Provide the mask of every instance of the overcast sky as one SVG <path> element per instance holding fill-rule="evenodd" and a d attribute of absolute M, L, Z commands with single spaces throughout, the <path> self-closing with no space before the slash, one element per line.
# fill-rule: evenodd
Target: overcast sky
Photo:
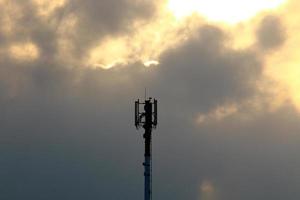
<path fill-rule="evenodd" d="M 296 0 L 252 1 L 242 3 L 232 0 L 219 1 L 213 0 L 204 0 L 202 4 L 195 0 L 154 0 L 0 0 L 0 200 L 93 200 L 97 199 L 110 200 L 126 199 L 139 200 L 143 199 L 143 131 L 134 128 L 134 101 L 138 98 L 144 99 L 144 87 L 149 95 L 158 99 L 158 127 L 153 133 L 153 200 L 298 200 L 300 196 L 300 78 L 299 46 L 300 42 L 299 11 L 300 2 Z"/>

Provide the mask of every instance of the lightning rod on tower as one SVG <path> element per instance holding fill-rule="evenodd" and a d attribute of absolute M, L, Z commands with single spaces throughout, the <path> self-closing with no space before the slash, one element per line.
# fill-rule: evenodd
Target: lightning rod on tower
<path fill-rule="evenodd" d="M 145 140 L 145 144 L 144 163 L 143 162 L 144 170 L 144 183 L 145 181 L 144 190 L 144 200 L 151 200 L 152 198 L 152 147 L 151 140 L 152 134 L 152 129 L 157 127 L 157 101 L 156 99 L 148 98 L 150 99 L 143 101 L 145 102 L 140 102 L 139 99 L 135 102 L 135 125 L 137 129 L 142 128 L 140 127 L 144 128 L 145 132 L 143 136 L 144 140 Z M 140 113 L 140 107 L 144 105 L 144 111 Z"/>

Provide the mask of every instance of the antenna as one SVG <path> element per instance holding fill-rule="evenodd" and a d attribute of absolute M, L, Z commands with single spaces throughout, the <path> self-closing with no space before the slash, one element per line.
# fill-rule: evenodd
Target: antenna
<path fill-rule="evenodd" d="M 157 124 L 157 100 L 155 99 L 150 98 L 146 101 L 146 87 L 145 90 L 145 101 L 141 103 L 140 104 L 139 98 L 135 103 L 135 125 L 138 130 L 141 127 L 143 127 L 145 131 L 143 137 L 145 141 L 145 149 L 144 158 L 145 160 L 143 164 L 144 168 L 144 179 L 145 183 L 144 190 L 144 199 L 147 200 L 151 200 L 152 198 L 152 154 L 151 141 L 152 135 L 151 133 L 153 128 L 156 128 Z M 144 112 L 140 112 L 140 106 L 144 104 Z"/>

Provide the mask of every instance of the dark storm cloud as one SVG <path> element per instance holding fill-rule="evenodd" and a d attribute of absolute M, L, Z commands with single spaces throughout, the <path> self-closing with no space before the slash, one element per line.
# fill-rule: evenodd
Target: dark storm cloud
<path fill-rule="evenodd" d="M 10 97 L 1 99 L 1 123 L 3 130 L 1 134 L 1 169 L 3 178 L 1 182 L 1 198 L 6 199 L 33 198 L 54 199 L 79 199 L 108 198 L 117 199 L 128 196 L 128 198 L 137 199 L 139 182 L 132 169 L 139 170 L 133 163 L 139 163 L 137 147 L 131 145 L 133 140 L 138 144 L 136 134 L 132 133 L 131 121 L 127 115 L 131 111 L 129 103 L 131 99 L 125 98 L 121 101 L 105 101 L 106 96 L 110 95 L 109 92 L 104 92 L 102 88 L 94 84 L 101 83 L 102 70 L 98 73 L 100 81 L 93 80 L 87 81 L 88 78 L 93 79 L 91 74 L 86 78 L 78 85 L 76 81 L 80 73 L 50 64 L 49 66 L 36 66 L 26 70 L 22 75 L 27 76 L 27 80 L 18 84 L 26 84 Z M 130 153 L 135 161 L 126 160 L 123 152 Z M 136 191 L 131 194 L 124 192 L 124 188 Z M 103 81 L 106 86 L 113 86 L 113 83 L 108 84 Z M 130 186 L 123 188 L 122 184 Z M 89 74 L 88 70 L 83 74 Z M 120 192 L 114 193 L 116 189 Z"/>
<path fill-rule="evenodd" d="M 147 1 L 139 0 L 122 0 L 100 1 L 88 0 L 84 1 L 77 0 L 73 1 L 69 1 L 66 6 L 69 12 L 74 12 L 79 18 L 79 26 L 81 30 L 85 31 L 89 36 L 92 32 L 93 34 L 107 32 L 117 32 L 125 30 L 130 27 L 132 22 L 137 18 L 141 19 L 150 17 L 154 15 L 156 11 L 153 3 Z"/>
<path fill-rule="evenodd" d="M 262 20 L 258 29 L 257 30 L 256 34 L 257 36 L 258 42 L 261 48 L 266 50 L 273 49 L 279 47 L 284 44 L 284 43 L 286 39 L 286 34 L 284 26 L 280 18 L 276 16 L 268 15 L 270 16 L 265 16 Z"/>
<path fill-rule="evenodd" d="M 207 112 L 212 108 L 227 102 L 228 103 L 238 102 L 250 97 L 256 91 L 256 82 L 260 80 L 261 72 L 262 68 L 260 59 L 258 55 L 250 50 L 245 50 L 237 51 L 226 48 L 225 45 L 226 35 L 218 28 L 210 26 L 203 26 L 198 30 L 198 35 L 183 44 L 177 48 L 166 52 L 161 59 L 161 66 L 159 70 L 160 83 L 164 89 L 160 95 L 167 94 L 171 97 L 179 96 L 173 101 L 191 108 L 190 112 Z"/>
<path fill-rule="evenodd" d="M 300 165 L 300 160 L 296 157 L 300 140 L 298 133 L 300 128 L 299 123 L 299 114 L 291 107 L 286 105 L 274 113 L 263 112 L 259 114 L 252 120 L 245 123 L 237 116 L 220 123 L 213 128 L 213 132 L 208 128 L 204 134 L 211 135 L 207 137 L 214 141 L 209 148 L 211 152 L 214 152 L 219 163 L 218 169 L 208 169 L 214 178 L 211 178 L 217 182 L 217 187 L 222 195 L 220 199 L 226 200 L 233 199 L 242 199 L 246 200 L 255 199 L 271 199 L 278 200 L 283 198 L 292 199 L 298 199 L 300 194 L 297 188 L 299 187 L 299 174 L 297 169 Z M 209 168 L 209 165 L 205 167 Z M 212 174 L 218 174 L 217 176 Z"/>
<path fill-rule="evenodd" d="M 72 31 L 76 32 L 73 41 L 76 45 L 77 49 L 81 55 L 85 51 L 87 47 L 92 47 L 97 45 L 96 43 L 101 39 L 106 36 L 115 36 L 123 34 L 127 32 L 131 32 L 133 27 L 134 23 L 138 21 L 149 20 L 156 14 L 157 10 L 157 5 L 162 1 L 157 1 L 155 5 L 154 2 L 141 0 L 120 0 L 102 1 L 88 0 L 84 1 L 78 0 L 73 1 L 69 1 L 65 7 L 64 16 L 74 15 L 78 18 L 78 22 L 75 29 Z"/>
<path fill-rule="evenodd" d="M 82 1 L 67 1 L 62 7 L 58 7 L 44 16 L 40 14 L 40 9 L 46 8 L 40 8 L 32 1 L 23 1 L 13 0 L 5 3 L 9 4 L 0 8 L 0 15 L 3 20 L 0 21 L 2 27 L 6 27 L 12 23 L 13 30 L 7 35 L 1 34 L 0 42 L 7 44 L 10 42 L 19 42 L 30 41 L 35 43 L 40 49 L 41 53 L 41 57 L 48 59 L 54 59 L 60 48 L 58 42 L 62 37 L 66 37 L 73 46 L 73 53 L 78 57 L 85 56 L 90 47 L 96 46 L 101 39 L 106 36 L 114 36 L 133 31 L 132 28 L 137 21 L 149 20 L 156 15 L 159 3 L 148 2 L 141 0 L 123 0 L 101 1 L 90 0 Z M 73 16 L 76 22 L 74 26 L 68 28 L 66 24 Z M 9 23 L 5 20 L 9 19 Z M 61 32 L 63 29 L 63 35 Z"/>
<path fill-rule="evenodd" d="M 254 53 L 233 51 L 224 47 L 224 34 L 217 27 L 205 26 L 199 29 L 199 35 L 176 48 L 162 55 L 161 66 L 146 68 L 139 62 L 131 66 L 121 66 L 107 70 L 102 69 L 70 68 L 54 61 L 46 61 L 42 59 L 32 62 L 20 63 L 4 58 L 1 64 L 3 88 L 1 101 L 2 117 L 0 121 L 2 129 L 2 152 L 6 152 L 1 161 L 3 172 L 1 193 L 8 199 L 17 199 L 22 196 L 28 198 L 38 198 L 42 195 L 47 199 L 83 198 L 88 199 L 100 198 L 111 199 L 139 199 L 142 191 L 141 148 L 141 135 L 135 133 L 132 122 L 132 102 L 143 90 L 144 86 L 148 86 L 150 93 L 158 97 L 160 102 L 160 129 L 163 145 L 156 150 L 162 154 L 157 156 L 160 163 L 157 167 L 157 174 L 161 174 L 157 179 L 156 185 L 161 189 L 165 188 L 167 192 L 157 189 L 161 194 L 160 198 L 167 197 L 174 199 L 195 198 L 195 184 L 202 178 L 195 176 L 200 170 L 195 168 L 187 171 L 190 156 L 181 156 L 190 154 L 191 144 L 194 149 L 191 155 L 198 155 L 197 141 L 192 145 L 189 140 L 193 137 L 193 125 L 190 121 L 197 112 L 206 112 L 227 101 L 239 101 L 252 95 L 255 88 L 253 84 L 260 76 L 260 65 Z M 184 183 L 190 184 L 191 189 L 181 188 Z M 164 157 L 167 152 L 175 155 L 168 158 Z M 168 176 L 173 184 L 164 182 Z M 175 142 L 180 148 L 174 147 Z M 170 172 L 176 173 L 175 177 Z M 170 147 L 170 151 L 165 147 Z"/>
<path fill-rule="evenodd" d="M 43 56 L 36 60 L 21 62 L 5 56 L 0 59 L 0 125 L 1 129 L 0 144 L 0 199 L 30 199 L 60 200 L 69 199 L 141 199 L 143 190 L 142 151 L 142 131 L 136 132 L 133 126 L 133 102 L 147 87 L 150 94 L 159 99 L 159 128 L 154 133 L 153 151 L 154 155 L 154 194 L 156 199 L 200 199 L 200 185 L 206 180 L 211 181 L 218 192 L 217 196 L 219 200 L 240 199 L 244 200 L 253 199 L 260 200 L 299 199 L 299 176 L 298 172 L 300 161 L 297 157 L 299 136 L 299 114 L 288 105 L 274 113 L 263 110 L 248 120 L 243 120 L 240 113 L 220 121 L 198 126 L 193 121 L 198 113 L 206 113 L 223 104 L 232 103 L 238 104 L 259 94 L 256 85 L 262 77 L 262 56 L 252 50 L 233 50 L 225 46 L 226 34 L 219 28 L 212 26 L 201 26 L 197 34 L 174 49 L 169 49 L 160 56 L 160 66 L 145 68 L 140 62 L 127 66 L 120 66 L 107 70 L 71 66 L 54 59 L 45 59 L 56 54 L 56 32 L 37 18 L 28 16 L 28 31 L 18 33 L 25 33 L 37 43 Z M 87 37 L 87 41 L 101 37 L 95 34 L 99 30 L 109 33 L 121 33 L 136 14 L 142 18 L 149 17 L 150 10 L 139 12 L 137 7 L 146 3 L 132 4 L 132 1 L 96 1 L 74 1 L 69 11 L 80 15 L 81 24 L 88 30 L 86 33 L 79 31 L 78 38 Z M 95 8 L 91 5 L 97 5 L 102 14 Z M 100 19 L 99 24 L 91 19 Z M 106 13 L 110 18 L 102 17 Z"/>
<path fill-rule="evenodd" d="M 57 43 L 58 37 L 56 31 L 57 30 L 56 23 L 54 23 L 56 16 L 48 20 L 46 20 L 38 14 L 38 8 L 30 1 L 21 1 L 13 0 L 5 3 L 9 4 L 0 8 L 0 14 L 2 19 L 9 19 L 7 20 L 2 20 L 1 26 L 4 28 L 11 27 L 9 33 L 2 35 L 3 46 L 18 43 L 32 42 L 37 45 L 40 51 L 40 57 L 44 59 L 53 59 L 57 53 L 58 49 Z"/>

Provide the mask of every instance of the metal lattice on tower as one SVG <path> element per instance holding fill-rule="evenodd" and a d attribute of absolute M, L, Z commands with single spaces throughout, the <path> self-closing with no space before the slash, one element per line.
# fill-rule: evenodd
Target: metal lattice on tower
<path fill-rule="evenodd" d="M 147 200 L 151 200 L 152 198 L 152 145 L 151 141 L 152 135 L 152 129 L 157 127 L 157 101 L 156 99 L 148 98 L 150 99 L 143 101 L 145 102 L 140 102 L 139 99 L 135 102 L 135 125 L 138 130 L 140 127 L 144 128 L 145 132 L 143 136 L 145 141 L 145 146 L 144 161 L 143 165 L 144 167 L 144 179 L 145 183 L 144 188 L 144 199 Z M 140 108 L 143 104 L 144 108 L 144 112 L 140 112 Z"/>

